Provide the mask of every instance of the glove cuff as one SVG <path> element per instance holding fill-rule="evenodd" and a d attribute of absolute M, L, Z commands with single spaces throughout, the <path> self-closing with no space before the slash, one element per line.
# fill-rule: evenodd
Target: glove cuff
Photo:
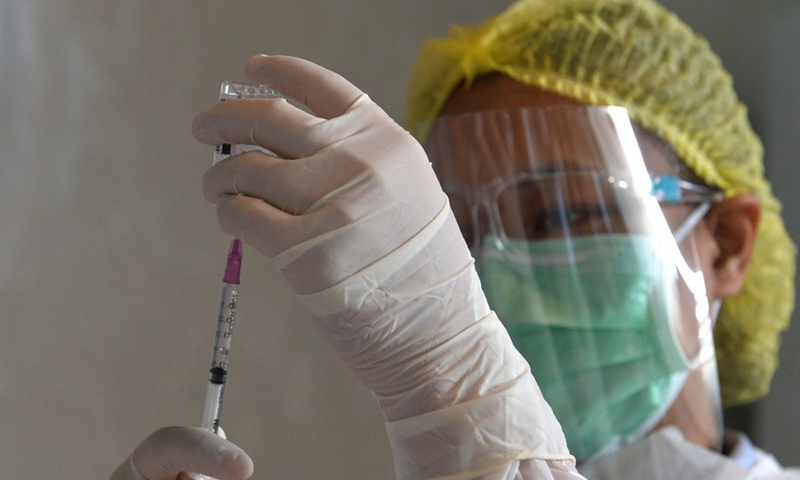
<path fill-rule="evenodd" d="M 394 457 L 396 477 L 401 480 L 412 480 L 434 478 L 460 479 L 475 478 L 502 468 L 511 462 L 524 459 L 565 460 L 575 464 L 575 459 L 569 453 L 562 431 L 549 406 L 543 398 L 532 376 L 528 375 L 506 390 L 450 407 L 394 422 L 387 422 L 386 427 Z"/>
<path fill-rule="evenodd" d="M 394 251 L 368 267 L 333 286 L 319 292 L 308 294 L 297 294 L 301 301 L 310 314 L 316 317 L 326 317 L 363 308 L 366 304 L 380 311 L 382 307 L 391 301 L 391 293 L 386 291 L 387 280 L 398 275 L 398 271 L 413 261 L 418 261 L 420 253 L 426 249 L 447 224 L 451 214 L 448 200 L 431 221 L 418 233 Z M 381 296 L 387 297 L 382 301 Z"/>

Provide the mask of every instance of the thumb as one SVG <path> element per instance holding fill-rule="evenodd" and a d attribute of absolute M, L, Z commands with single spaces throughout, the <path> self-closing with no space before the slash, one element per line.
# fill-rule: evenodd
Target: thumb
<path fill-rule="evenodd" d="M 145 439 L 135 450 L 128 461 L 119 467 L 111 480 L 176 480 L 180 472 L 192 472 L 210 476 L 219 480 L 244 480 L 250 477 L 253 471 L 253 463 L 250 457 L 241 449 L 225 439 L 203 428 L 187 427 L 166 427 L 155 432 Z"/>

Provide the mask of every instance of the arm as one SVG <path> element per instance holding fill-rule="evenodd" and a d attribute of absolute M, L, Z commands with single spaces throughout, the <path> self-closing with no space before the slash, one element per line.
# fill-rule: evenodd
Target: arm
<path fill-rule="evenodd" d="M 527 368 L 483 296 L 468 248 L 462 238 L 446 198 L 420 145 L 356 87 L 334 73 L 297 58 L 256 56 L 247 64 L 248 81 L 268 85 L 309 108 L 307 113 L 282 100 L 247 100 L 222 102 L 195 117 L 193 133 L 203 144 L 238 143 L 261 145 L 276 155 L 251 152 L 223 161 L 208 171 L 203 182 L 206 198 L 217 206 L 218 219 L 224 231 L 239 237 L 268 257 L 281 271 L 314 319 L 316 326 L 363 385 L 374 393 L 384 413 L 398 478 L 470 478 L 517 469 L 533 461 L 547 471 L 550 464 L 574 470 L 560 427 Z"/>

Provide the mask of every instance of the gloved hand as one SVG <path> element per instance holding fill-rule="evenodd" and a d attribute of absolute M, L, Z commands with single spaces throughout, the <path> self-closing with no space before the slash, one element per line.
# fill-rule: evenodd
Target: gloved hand
<path fill-rule="evenodd" d="M 261 251 L 281 270 L 331 345 L 362 383 L 375 394 L 385 415 L 399 478 L 494 470 L 514 458 L 569 458 L 561 430 L 530 375 L 528 366 L 512 345 L 504 329 L 488 307 L 473 266 L 472 258 L 422 147 L 358 89 L 334 72 L 297 58 L 257 56 L 250 59 L 246 71 L 249 82 L 264 84 L 305 105 L 310 113 L 281 100 L 235 100 L 218 103 L 195 118 L 192 131 L 199 141 L 211 145 L 222 143 L 255 144 L 276 154 L 272 156 L 256 151 L 225 160 L 209 170 L 204 177 L 205 198 L 216 205 L 221 228 Z"/>
<path fill-rule="evenodd" d="M 110 480 L 193 480 L 198 477 L 189 474 L 193 473 L 210 476 L 218 480 L 245 480 L 253 474 L 253 462 L 245 452 L 233 444 L 203 428 L 187 427 L 167 427 L 156 431 L 139 444 L 129 458 L 119 466 L 113 474 Z"/>
<path fill-rule="evenodd" d="M 237 235 L 277 263 L 296 291 L 303 294 L 321 291 L 355 274 L 397 248 L 420 231 L 445 205 L 445 197 L 421 146 L 357 88 L 338 75 L 297 59 L 274 57 L 256 57 L 249 63 L 248 80 L 267 83 L 288 97 L 303 99 L 314 114 L 305 113 L 282 100 L 254 100 L 221 102 L 195 119 L 193 131 L 199 141 L 210 144 L 226 141 L 264 146 L 277 154 L 276 158 L 256 153 L 247 154 L 223 163 L 208 173 L 204 185 L 207 199 L 216 204 L 223 229 Z"/>

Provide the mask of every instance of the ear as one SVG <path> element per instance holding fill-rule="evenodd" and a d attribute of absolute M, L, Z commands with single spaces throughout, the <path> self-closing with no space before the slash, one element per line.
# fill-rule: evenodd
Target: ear
<path fill-rule="evenodd" d="M 717 254 L 713 262 L 714 287 L 712 292 L 716 298 L 724 298 L 734 295 L 741 289 L 752 254 L 757 229 L 760 218 L 761 210 L 759 200 L 752 194 L 739 194 L 732 197 L 724 199 L 713 206 L 706 217 L 707 224 L 717 245 Z"/>

